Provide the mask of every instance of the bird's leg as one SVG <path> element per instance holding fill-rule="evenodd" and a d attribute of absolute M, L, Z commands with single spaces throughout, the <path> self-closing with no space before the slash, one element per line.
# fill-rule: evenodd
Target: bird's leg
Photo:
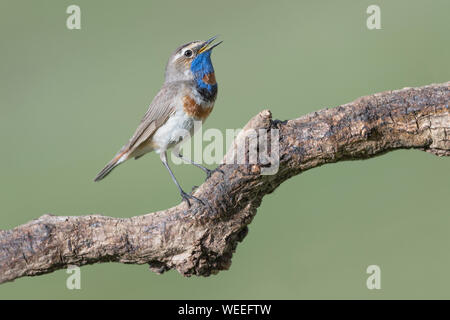
<path fill-rule="evenodd" d="M 185 192 L 184 191 L 178 182 L 168 164 L 167 159 L 166 151 L 160 153 L 160 158 L 164 165 L 166 167 L 170 174 L 172 179 L 178 188 L 180 192 L 182 199 L 186 201 L 189 207 L 190 207 L 191 203 L 190 203 L 189 199 L 193 199 L 198 201 L 205 205 L 205 203 L 200 199 Z"/>
<path fill-rule="evenodd" d="M 177 153 L 176 156 L 184 161 L 189 163 L 204 171 L 207 175 L 208 179 L 212 173 L 212 170 L 209 169 L 197 163 L 190 159 L 186 158 L 185 159 L 181 153 Z"/>
<path fill-rule="evenodd" d="M 175 153 L 176 156 L 184 161 L 189 163 L 204 171 L 206 173 L 207 177 L 206 179 L 210 178 L 210 176 L 215 172 L 213 171 L 218 171 L 224 174 L 224 172 L 220 169 L 211 170 L 197 163 L 190 159 L 184 158 L 182 154 L 180 153 Z"/>

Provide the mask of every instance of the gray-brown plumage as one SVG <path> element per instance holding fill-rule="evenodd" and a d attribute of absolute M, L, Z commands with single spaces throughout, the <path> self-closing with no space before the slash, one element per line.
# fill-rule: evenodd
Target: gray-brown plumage
<path fill-rule="evenodd" d="M 217 92 L 217 86 L 215 79 L 214 70 L 210 59 L 211 49 L 222 42 L 210 46 L 216 36 L 206 41 L 193 41 L 176 49 L 169 59 L 166 68 L 164 84 L 153 100 L 135 132 L 129 141 L 103 169 L 99 172 L 93 181 L 98 181 L 104 178 L 118 165 L 131 158 L 138 158 L 151 151 L 156 151 L 169 172 L 172 178 L 177 185 L 184 200 L 190 204 L 189 199 L 194 197 L 185 193 L 180 186 L 168 165 L 166 151 L 193 134 L 194 126 L 194 121 L 204 121 L 213 108 Z M 209 170 L 197 164 L 187 160 L 209 174 Z"/>

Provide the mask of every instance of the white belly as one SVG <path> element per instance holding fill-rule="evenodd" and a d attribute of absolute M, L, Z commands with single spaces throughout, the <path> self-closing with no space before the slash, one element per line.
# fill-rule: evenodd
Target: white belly
<path fill-rule="evenodd" d="M 194 131 L 194 119 L 186 114 L 181 110 L 179 110 L 169 118 L 164 125 L 157 129 L 152 138 L 152 142 L 156 145 L 155 151 L 159 153 L 164 151 L 175 146 L 179 142 L 193 135 Z"/>

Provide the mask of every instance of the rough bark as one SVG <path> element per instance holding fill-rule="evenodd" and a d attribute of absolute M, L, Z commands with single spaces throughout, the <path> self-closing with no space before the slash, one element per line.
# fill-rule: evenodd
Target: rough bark
<path fill-rule="evenodd" d="M 174 268 L 185 276 L 196 275 L 207 276 L 229 268 L 234 250 L 247 234 L 247 227 L 255 215 L 264 195 L 272 192 L 285 180 L 306 170 L 336 161 L 366 159 L 394 150 L 414 148 L 442 156 L 450 156 L 449 82 L 417 88 L 407 88 L 375 94 L 335 108 L 321 110 L 293 120 L 284 121 L 272 120 L 270 111 L 264 110 L 248 122 L 245 129 L 279 129 L 279 142 L 280 164 L 279 171 L 273 175 L 260 175 L 262 165 L 219 165 L 223 173 L 217 171 L 195 191 L 194 195 L 207 201 L 207 207 L 195 202 L 190 208 L 184 203 L 166 210 L 128 218 L 115 218 L 98 215 L 78 216 L 60 216 L 46 215 L 11 230 L 0 230 L 0 283 L 13 280 L 23 276 L 32 276 L 47 273 L 72 265 L 83 265 L 110 261 L 134 264 L 149 264 L 151 270 L 159 273 Z M 242 135 L 236 139 L 236 145 L 243 143 Z"/>

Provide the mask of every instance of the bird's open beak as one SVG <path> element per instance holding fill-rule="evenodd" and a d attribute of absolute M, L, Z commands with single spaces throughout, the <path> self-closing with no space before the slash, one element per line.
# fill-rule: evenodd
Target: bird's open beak
<path fill-rule="evenodd" d="M 214 36 L 203 43 L 202 46 L 198 52 L 198 54 L 208 51 L 212 50 L 214 48 L 223 42 L 224 41 L 221 41 L 211 46 L 210 45 L 217 37 L 218 36 Z"/>

